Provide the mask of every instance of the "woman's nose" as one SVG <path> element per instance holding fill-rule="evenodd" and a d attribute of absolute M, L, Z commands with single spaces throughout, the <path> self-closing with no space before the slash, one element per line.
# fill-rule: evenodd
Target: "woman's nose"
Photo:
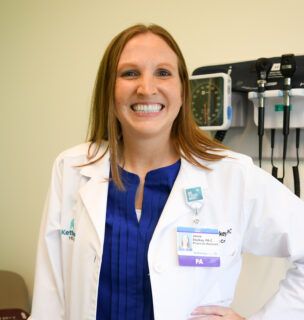
<path fill-rule="evenodd" d="M 137 93 L 139 95 L 146 96 L 153 95 L 157 93 L 157 89 L 156 82 L 153 76 L 149 76 L 145 75 L 147 76 L 142 76 L 139 80 L 138 84 Z"/>

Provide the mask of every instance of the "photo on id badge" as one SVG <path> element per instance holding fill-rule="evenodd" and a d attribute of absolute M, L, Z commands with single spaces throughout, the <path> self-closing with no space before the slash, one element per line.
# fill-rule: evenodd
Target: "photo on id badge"
<path fill-rule="evenodd" d="M 180 233 L 179 236 L 179 242 L 178 240 L 179 246 L 179 250 L 184 251 L 191 251 L 192 249 L 192 236 L 186 233 Z"/>

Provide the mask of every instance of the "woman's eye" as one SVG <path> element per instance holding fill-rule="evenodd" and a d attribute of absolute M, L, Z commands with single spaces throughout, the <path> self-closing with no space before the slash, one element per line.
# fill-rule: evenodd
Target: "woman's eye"
<path fill-rule="evenodd" d="M 171 76 L 171 72 L 169 70 L 163 69 L 161 69 L 157 71 L 157 75 L 161 77 L 166 77 Z"/>
<path fill-rule="evenodd" d="M 121 74 L 122 77 L 127 78 L 132 78 L 137 77 L 139 73 L 135 70 L 126 70 L 128 71 L 123 71 Z"/>

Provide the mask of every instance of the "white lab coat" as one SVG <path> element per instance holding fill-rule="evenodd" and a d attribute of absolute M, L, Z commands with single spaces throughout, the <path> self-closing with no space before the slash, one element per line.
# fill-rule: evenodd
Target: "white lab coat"
<path fill-rule="evenodd" d="M 287 188 L 252 163 L 251 159 L 246 156 L 226 151 L 230 156 L 220 161 L 210 163 L 204 162 L 211 170 L 202 170 L 182 159 L 181 168 L 151 240 L 148 253 L 148 259 L 152 290 L 155 320 L 185 320 L 195 307 L 208 304 L 229 306 L 232 301 L 241 266 L 241 252 L 248 252 L 259 255 L 287 257 L 293 261 L 295 267 L 288 271 L 286 278 L 281 284 L 279 292 L 268 302 L 264 308 L 248 318 L 252 320 L 304 320 L 304 203 L 290 192 Z M 49 193 L 42 222 L 38 250 L 33 302 L 31 320 L 95 320 L 99 277 L 103 247 L 109 172 L 110 167 L 108 154 L 100 161 L 91 165 L 80 167 L 76 165 L 85 164 L 88 144 L 83 144 L 64 152 L 55 161 Z M 176 238 L 176 226 L 193 226 L 193 213 L 185 202 L 183 188 L 201 186 L 204 194 L 203 206 L 200 212 L 200 226 L 209 227 L 218 227 L 221 232 L 221 267 L 186 267 L 178 265 Z"/>

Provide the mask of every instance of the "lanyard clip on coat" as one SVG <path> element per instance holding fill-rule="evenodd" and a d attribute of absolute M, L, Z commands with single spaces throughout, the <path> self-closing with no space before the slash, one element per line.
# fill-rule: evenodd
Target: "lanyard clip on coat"
<path fill-rule="evenodd" d="M 203 203 L 203 197 L 202 188 L 200 187 L 194 187 L 192 188 L 188 188 L 184 189 L 186 202 L 189 207 L 193 210 L 193 221 L 196 225 L 197 224 L 200 222 L 199 216 L 199 212 L 202 207 Z"/>

